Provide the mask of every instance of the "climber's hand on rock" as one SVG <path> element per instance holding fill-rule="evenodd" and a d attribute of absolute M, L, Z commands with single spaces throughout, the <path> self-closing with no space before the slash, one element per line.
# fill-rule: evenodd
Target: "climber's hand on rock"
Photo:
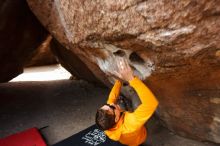
<path fill-rule="evenodd" d="M 122 57 L 114 56 L 109 58 L 108 58 L 104 60 L 99 60 L 98 63 L 100 67 L 109 77 L 113 77 L 118 80 L 121 80 L 128 81 L 134 78 L 132 69 L 130 67 L 126 59 Z"/>
<path fill-rule="evenodd" d="M 133 73 L 133 72 L 127 61 L 128 60 L 126 60 L 123 58 L 119 58 L 117 61 L 117 70 L 114 71 L 114 74 L 119 77 L 119 78 L 123 80 L 128 81 L 132 80 L 134 78 Z"/>

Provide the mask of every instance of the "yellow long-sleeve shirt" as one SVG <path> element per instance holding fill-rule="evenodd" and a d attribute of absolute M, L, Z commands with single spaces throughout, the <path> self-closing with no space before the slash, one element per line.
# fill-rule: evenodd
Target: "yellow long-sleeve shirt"
<path fill-rule="evenodd" d="M 130 81 L 129 82 L 130 86 L 132 86 L 136 91 L 141 101 L 141 103 L 134 112 L 130 113 L 131 112 L 124 112 L 124 113 L 119 120 L 115 127 L 105 131 L 106 134 L 110 139 L 121 142 L 123 144 L 131 146 L 137 146 L 145 141 L 146 139 L 147 134 L 146 129 L 144 126 L 145 122 L 149 119 L 154 112 L 157 106 L 158 106 L 158 102 L 154 95 L 152 93 L 144 83 L 136 77 Z M 115 103 L 117 100 L 118 96 L 120 92 L 121 84 L 121 82 L 117 80 L 112 89 L 109 96 L 107 103 L 110 104 Z"/>

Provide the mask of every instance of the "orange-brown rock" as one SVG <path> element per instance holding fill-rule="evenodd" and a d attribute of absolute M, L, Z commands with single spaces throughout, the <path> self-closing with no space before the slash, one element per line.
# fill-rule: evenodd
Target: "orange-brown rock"
<path fill-rule="evenodd" d="M 117 55 L 125 57 L 133 68 L 136 75 L 143 79 L 156 95 L 160 102 L 158 113 L 164 124 L 171 130 L 183 136 L 220 143 L 220 57 L 219 53 L 220 49 L 220 1 L 216 0 L 211 1 L 201 0 L 162 0 L 158 1 L 150 0 L 108 0 L 96 1 L 74 0 L 58 0 L 52 1 L 48 0 L 40 1 L 27 0 L 30 7 L 41 22 L 50 32 L 66 49 L 57 49 L 62 57 L 62 64 L 68 67 L 72 74 L 77 70 L 78 72 L 85 67 L 91 71 L 88 74 L 100 81 L 109 86 L 112 79 L 105 73 L 111 70 L 110 65 L 114 60 L 114 56 Z M 85 64 L 82 68 L 76 68 L 73 64 L 68 61 L 76 56 Z"/>
<path fill-rule="evenodd" d="M 47 32 L 32 13 L 29 8 L 25 0 L 5 0 L 0 2 L 0 40 L 0 67 L 1 65 L 0 74 L 0 82 L 4 82 L 8 81 L 23 72 L 23 67 L 26 62 L 29 61 L 30 57 L 35 50 L 45 38 L 47 34 Z"/>
<path fill-rule="evenodd" d="M 46 39 L 42 43 L 35 51 L 32 56 L 30 61 L 25 65 L 26 67 L 33 66 L 41 66 L 55 64 L 57 63 L 56 59 L 51 50 L 51 45 L 50 47 L 51 43 L 52 37 L 51 35 L 48 35 Z"/>

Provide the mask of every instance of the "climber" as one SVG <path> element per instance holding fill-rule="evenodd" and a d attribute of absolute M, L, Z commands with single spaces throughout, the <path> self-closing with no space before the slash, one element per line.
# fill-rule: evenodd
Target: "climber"
<path fill-rule="evenodd" d="M 131 146 L 137 146 L 145 142 L 147 133 L 144 125 L 148 119 L 149 119 L 156 109 L 158 105 L 158 101 L 152 93 L 141 80 L 134 76 L 132 70 L 128 64 L 126 60 L 121 60 L 118 65 L 118 70 L 114 71 L 113 75 L 118 77 L 123 80 L 129 82 L 129 85 L 134 88 L 138 95 L 141 101 L 141 103 L 133 112 L 123 111 L 117 103 L 117 100 L 119 96 L 122 82 L 117 79 L 110 93 L 108 98 L 107 103 L 97 110 L 96 117 L 96 123 L 99 128 L 102 129 L 109 138 L 115 141 L 118 141 L 123 144 Z"/>

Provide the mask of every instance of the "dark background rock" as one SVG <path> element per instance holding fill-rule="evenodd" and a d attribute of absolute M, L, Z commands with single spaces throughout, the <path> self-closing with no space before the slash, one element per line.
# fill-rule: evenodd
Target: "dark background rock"
<path fill-rule="evenodd" d="M 4 0 L 0 2 L 0 58 L 0 64 L 1 68 L 0 73 L 0 82 L 4 82 L 8 81 L 23 72 L 23 67 L 25 63 L 29 61 L 32 54 L 45 38 L 46 38 L 47 32 L 32 13 L 29 8 L 25 0 Z"/>
<path fill-rule="evenodd" d="M 220 52 L 220 1 L 216 0 L 211 1 L 201 0 L 164 0 L 158 1 L 150 0 L 146 1 L 140 0 L 123 0 L 119 1 L 111 0 L 100 1 L 64 0 L 51 1 L 49 0 L 39 1 L 27 0 L 30 7 L 41 22 L 50 32 L 66 49 L 56 56 L 61 59 L 64 66 L 70 70 L 78 70 L 75 65 L 71 64 L 68 56 L 77 56 L 90 71 L 92 81 L 95 78 L 108 86 L 114 81 L 106 73 L 106 65 L 113 59 L 115 55 L 123 55 L 134 69 L 136 75 L 143 79 L 156 95 L 160 102 L 158 110 L 158 114 L 160 118 L 169 129 L 180 135 L 200 140 L 205 140 L 220 143 Z M 109 72 L 112 68 L 107 68 Z"/>
<path fill-rule="evenodd" d="M 40 66 L 56 64 L 58 63 L 54 55 L 51 50 L 51 44 L 52 36 L 50 35 L 48 35 L 45 41 L 43 41 L 41 45 L 36 49 L 32 55 L 31 60 L 27 62 L 27 65 L 26 63 L 25 67 L 36 66 Z"/>
<path fill-rule="evenodd" d="M 62 45 L 55 39 L 53 39 L 51 43 L 51 49 L 53 53 L 57 58 L 60 64 L 73 75 L 74 75 L 75 78 L 82 79 L 82 78 L 88 81 L 102 85 L 103 85 L 102 82 L 99 81 L 90 70 L 83 62 L 84 61 L 80 60 L 76 54 L 70 50 L 67 49 Z"/>

